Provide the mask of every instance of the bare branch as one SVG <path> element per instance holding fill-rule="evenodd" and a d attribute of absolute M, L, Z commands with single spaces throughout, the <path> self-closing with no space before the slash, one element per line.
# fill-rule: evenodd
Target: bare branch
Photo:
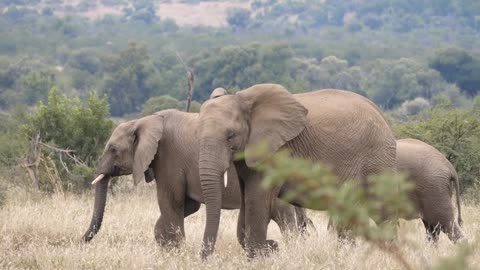
<path fill-rule="evenodd" d="M 76 165 L 81 165 L 86 163 L 72 153 L 76 152 L 73 150 L 67 149 L 63 149 L 55 147 L 39 141 L 38 144 L 42 146 L 46 147 L 54 151 L 59 152 L 59 155 L 64 154 L 75 162 Z M 61 158 L 60 159 L 60 160 L 62 163 L 63 166 L 63 162 Z M 67 171 L 68 173 L 68 168 Z"/>
<path fill-rule="evenodd" d="M 186 72 L 188 82 L 188 86 L 187 101 L 185 109 L 186 112 L 189 112 L 193 94 L 194 74 L 194 69 L 187 66 L 184 61 L 179 52 L 177 51 L 176 50 L 176 55 L 177 57 L 184 67 Z"/>

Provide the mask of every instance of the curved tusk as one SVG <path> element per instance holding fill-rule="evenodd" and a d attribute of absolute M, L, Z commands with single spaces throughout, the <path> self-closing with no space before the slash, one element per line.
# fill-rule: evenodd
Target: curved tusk
<path fill-rule="evenodd" d="M 93 185 L 97 183 L 103 179 L 105 175 L 104 174 L 100 174 L 98 177 L 93 180 L 91 184 Z"/>
<path fill-rule="evenodd" d="M 224 176 L 224 187 L 227 187 L 228 181 L 228 176 L 227 171 L 229 170 L 225 171 Z"/>

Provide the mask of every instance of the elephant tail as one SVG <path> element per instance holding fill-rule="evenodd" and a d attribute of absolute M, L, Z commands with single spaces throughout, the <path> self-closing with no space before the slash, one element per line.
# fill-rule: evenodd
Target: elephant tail
<path fill-rule="evenodd" d="M 451 181 L 454 182 L 454 185 L 456 193 L 456 199 L 458 215 L 458 223 L 460 227 L 462 226 L 463 222 L 463 220 L 461 214 L 461 201 L 460 194 L 459 179 L 457 174 L 455 170 L 453 170 L 453 174 L 451 178 Z"/>

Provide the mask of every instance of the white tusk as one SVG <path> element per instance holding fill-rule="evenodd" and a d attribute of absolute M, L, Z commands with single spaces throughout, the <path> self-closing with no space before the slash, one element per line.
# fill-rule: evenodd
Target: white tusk
<path fill-rule="evenodd" d="M 93 185 L 97 183 L 103 179 L 105 175 L 104 174 L 100 174 L 97 178 L 93 180 L 91 184 Z"/>
<path fill-rule="evenodd" d="M 228 175 L 227 171 L 225 171 L 224 176 L 224 187 L 227 187 L 228 181 Z"/>

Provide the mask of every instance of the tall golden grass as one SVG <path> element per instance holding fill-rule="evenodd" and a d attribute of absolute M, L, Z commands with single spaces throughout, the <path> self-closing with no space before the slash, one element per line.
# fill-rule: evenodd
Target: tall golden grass
<path fill-rule="evenodd" d="M 10 192 L 5 205 L 0 210 L 0 269 L 193 269 L 197 270 L 204 269 L 402 269 L 400 265 L 388 254 L 361 240 L 356 241 L 356 245 L 342 244 L 337 241 L 335 234 L 327 231 L 327 218 L 324 212 L 308 211 L 309 215 L 316 225 L 316 230 L 306 239 L 298 237 L 283 238 L 274 222 L 269 226 L 269 238 L 279 241 L 280 251 L 268 257 L 248 260 L 236 240 L 236 225 L 237 211 L 223 211 L 215 255 L 205 262 L 200 259 L 199 253 L 204 226 L 204 208 L 185 220 L 186 241 L 182 248 L 168 252 L 161 249 L 154 240 L 153 228 L 159 214 L 154 185 L 142 185 L 132 192 L 109 194 L 106 212 L 102 228 L 90 244 L 82 244 L 80 240 L 89 223 L 93 206 L 93 194 L 77 195 L 35 195 L 30 193 Z M 426 243 L 424 228 L 420 221 L 401 221 L 398 241 L 404 255 L 415 268 L 422 269 L 428 268 L 437 262 L 439 258 L 455 255 L 458 248 L 443 234 L 437 247 Z M 480 233 L 480 207 L 466 204 L 464 208 L 464 232 L 472 243 Z M 470 266 L 480 266 L 480 252 L 469 257 Z"/>

